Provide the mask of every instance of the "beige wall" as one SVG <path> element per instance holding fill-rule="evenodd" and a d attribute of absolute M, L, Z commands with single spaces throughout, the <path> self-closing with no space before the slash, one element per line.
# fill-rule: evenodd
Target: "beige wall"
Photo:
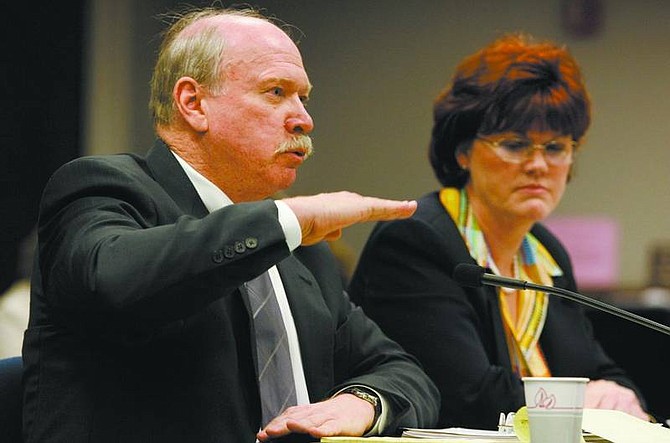
<path fill-rule="evenodd" d="M 569 36 L 561 27 L 559 10 L 562 0 L 449 0 L 415 1 L 379 0 L 355 1 L 275 0 L 252 2 L 297 27 L 305 34 L 300 45 L 315 90 L 308 107 L 316 122 L 314 137 L 317 154 L 304 167 L 291 193 L 300 194 L 347 189 L 367 194 L 404 199 L 417 197 L 438 187 L 425 157 L 431 124 L 431 101 L 450 76 L 458 61 L 502 32 L 520 30 L 567 44 L 581 64 L 594 102 L 594 122 L 578 164 L 578 172 L 556 214 L 615 217 L 621 227 L 620 283 L 624 286 L 642 286 L 647 279 L 647 250 L 654 242 L 670 239 L 670 5 L 666 0 L 601 0 L 605 8 L 603 27 L 597 36 L 583 40 Z M 178 3 L 169 1 L 94 0 L 92 10 L 90 73 L 118 73 L 102 82 L 90 81 L 87 145 L 91 152 L 142 151 L 151 144 L 152 134 L 146 106 L 147 89 L 160 23 L 152 16 Z M 351 227 L 344 236 L 357 250 L 361 248 L 372 226 Z M 117 5 L 116 13 L 108 12 L 109 4 Z M 118 25 L 109 27 L 109 19 Z M 117 14 L 128 14 L 125 20 Z M 98 88 L 109 88 L 106 94 Z"/>

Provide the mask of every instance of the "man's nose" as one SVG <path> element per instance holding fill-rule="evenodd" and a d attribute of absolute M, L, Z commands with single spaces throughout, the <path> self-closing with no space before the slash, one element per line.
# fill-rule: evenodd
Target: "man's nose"
<path fill-rule="evenodd" d="M 286 119 L 285 124 L 285 128 L 289 133 L 294 134 L 307 134 L 311 133 L 314 127 L 314 122 L 302 103 L 300 101 L 299 108 L 299 112 Z"/>

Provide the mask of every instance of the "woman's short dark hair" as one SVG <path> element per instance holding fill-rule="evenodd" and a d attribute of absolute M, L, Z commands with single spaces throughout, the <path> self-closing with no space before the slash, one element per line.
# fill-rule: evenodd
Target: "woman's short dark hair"
<path fill-rule="evenodd" d="M 476 136 L 504 132 L 524 133 L 530 129 L 549 130 L 572 137 L 577 143 L 583 137 L 590 123 L 590 100 L 584 85 L 578 65 L 567 49 L 548 42 L 534 42 L 530 36 L 521 34 L 507 34 L 463 60 L 457 68 L 452 80 L 434 101 L 434 122 L 429 153 L 430 161 L 438 180 L 445 186 L 462 188 L 468 179 L 470 173 L 460 168 L 456 160 L 456 151 L 469 149 Z"/>

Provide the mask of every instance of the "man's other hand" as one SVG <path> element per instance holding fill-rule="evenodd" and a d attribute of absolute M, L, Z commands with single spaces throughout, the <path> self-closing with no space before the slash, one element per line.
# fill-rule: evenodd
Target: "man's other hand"
<path fill-rule="evenodd" d="M 373 406 L 368 402 L 350 394 L 341 394 L 319 403 L 291 407 L 287 409 L 280 415 L 274 419 L 256 435 L 259 441 L 264 442 L 293 433 L 308 434 L 316 438 L 331 436 L 361 436 L 372 427 L 375 413 Z"/>

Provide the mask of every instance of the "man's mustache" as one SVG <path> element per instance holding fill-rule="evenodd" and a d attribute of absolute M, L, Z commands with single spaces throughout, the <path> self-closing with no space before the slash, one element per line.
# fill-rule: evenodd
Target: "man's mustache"
<path fill-rule="evenodd" d="M 297 135 L 290 139 L 279 144 L 274 154 L 279 154 L 289 152 L 301 152 L 306 160 L 308 158 L 313 154 L 313 150 L 311 137 L 304 135 Z"/>

